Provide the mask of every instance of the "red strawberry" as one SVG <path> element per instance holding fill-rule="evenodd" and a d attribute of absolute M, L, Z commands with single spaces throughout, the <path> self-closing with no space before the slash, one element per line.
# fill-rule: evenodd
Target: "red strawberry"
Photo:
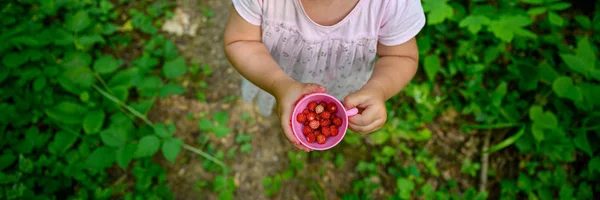
<path fill-rule="evenodd" d="M 312 122 L 311 120 L 309 124 L 310 128 L 314 129 L 318 129 L 320 125 L 319 121 L 313 120 Z"/>
<path fill-rule="evenodd" d="M 321 130 L 322 134 L 327 137 L 331 135 L 330 130 L 327 126 L 323 126 L 323 128 Z"/>
<path fill-rule="evenodd" d="M 309 114 L 311 112 L 307 109 L 306 109 L 302 112 L 305 114 Z"/>
<path fill-rule="evenodd" d="M 306 140 L 307 138 L 308 143 L 314 143 L 316 139 L 315 135 L 311 133 L 311 134 L 306 135 Z"/>
<path fill-rule="evenodd" d="M 307 119 L 309 122 L 317 119 L 317 117 L 316 113 L 312 113 L 312 112 L 308 114 L 307 115 Z"/>
<path fill-rule="evenodd" d="M 327 102 L 323 101 L 322 101 L 318 104 L 324 107 L 325 108 L 327 108 Z"/>
<path fill-rule="evenodd" d="M 306 136 L 309 134 L 312 134 L 313 133 L 313 129 L 308 126 L 305 126 L 303 130 L 303 135 Z"/>
<path fill-rule="evenodd" d="M 301 113 L 297 115 L 297 122 L 302 123 L 304 123 L 307 119 L 307 118 L 306 114 L 302 113 Z"/>
<path fill-rule="evenodd" d="M 327 110 L 332 113 L 336 113 L 337 111 L 337 107 L 335 103 L 331 102 L 330 102 L 327 107 Z"/>
<path fill-rule="evenodd" d="M 339 132 L 338 129 L 338 127 L 334 125 L 332 125 L 331 127 L 330 125 L 330 130 L 331 136 L 337 136 Z"/>
<path fill-rule="evenodd" d="M 316 135 L 322 134 L 320 130 L 315 130 L 313 133 L 313 135 L 318 136 Z"/>
<path fill-rule="evenodd" d="M 326 141 L 326 137 L 324 135 L 320 134 L 316 136 L 317 142 L 317 143 L 322 144 L 324 144 Z"/>
<path fill-rule="evenodd" d="M 331 113 L 329 111 L 325 111 L 321 113 L 321 117 L 324 119 L 330 119 L 331 117 Z"/>
<path fill-rule="evenodd" d="M 310 111 L 315 111 L 315 107 L 316 108 L 318 104 L 315 102 L 310 102 L 308 105 L 309 112 Z"/>
<path fill-rule="evenodd" d="M 342 121 L 341 118 L 337 117 L 336 116 L 333 120 L 333 124 L 336 126 L 338 126 L 338 127 L 342 125 Z"/>
<path fill-rule="evenodd" d="M 308 120 L 304 122 L 303 125 L 308 127 L 309 125 L 309 121 Z"/>
<path fill-rule="evenodd" d="M 321 105 L 319 105 L 315 107 L 315 112 L 318 114 L 322 113 L 324 111 L 325 107 Z"/>
<path fill-rule="evenodd" d="M 330 125 L 331 125 L 331 120 L 327 119 L 323 119 L 320 121 L 320 125 L 324 127 L 326 127 Z"/>

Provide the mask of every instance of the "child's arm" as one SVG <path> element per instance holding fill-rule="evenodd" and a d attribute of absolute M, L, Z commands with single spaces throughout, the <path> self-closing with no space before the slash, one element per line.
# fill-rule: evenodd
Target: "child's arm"
<path fill-rule="evenodd" d="M 387 120 L 387 113 L 385 105 L 386 101 L 401 91 L 411 80 L 416 73 L 418 64 L 418 50 L 415 38 L 396 46 L 392 46 L 378 45 L 378 53 L 379 59 L 376 63 L 371 77 L 367 83 L 357 92 L 347 96 L 345 99 L 345 106 L 349 109 L 354 107 L 358 107 L 364 109 L 362 113 L 350 118 L 349 128 L 354 131 L 360 133 L 369 133 L 381 128 Z"/>
<path fill-rule="evenodd" d="M 295 101 L 302 95 L 315 92 L 325 92 L 325 89 L 315 84 L 309 84 L 299 83 L 286 74 L 272 57 L 266 47 L 261 41 L 261 28 L 245 21 L 233 7 L 229 19 L 224 35 L 224 40 L 225 50 L 227 57 L 237 71 L 249 81 L 274 96 L 277 101 L 277 105 L 278 115 L 282 129 L 286 137 L 299 149 L 306 151 L 310 151 L 307 147 L 303 146 L 295 137 L 292 132 L 290 124 L 291 114 Z"/>
<path fill-rule="evenodd" d="M 242 18 L 232 6 L 230 17 L 224 33 L 224 41 L 226 56 L 237 71 L 248 80 L 260 88 L 275 96 L 278 88 L 276 86 L 284 84 L 275 84 L 279 82 L 293 81 L 278 65 L 274 59 L 273 59 L 261 40 L 261 27 L 249 23 Z"/>

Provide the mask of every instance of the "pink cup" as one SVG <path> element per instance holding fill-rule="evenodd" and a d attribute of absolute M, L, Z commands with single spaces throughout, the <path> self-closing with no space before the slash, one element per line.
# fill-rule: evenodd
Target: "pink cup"
<path fill-rule="evenodd" d="M 334 97 L 328 94 L 324 93 L 314 93 L 306 96 L 299 100 L 295 107 L 293 111 L 292 116 L 291 124 L 292 130 L 295 136 L 302 144 L 310 149 L 315 150 L 326 150 L 331 148 L 337 145 L 344 137 L 348 127 L 348 118 L 357 114 L 359 109 L 355 108 L 348 110 L 346 110 L 340 101 L 339 101 Z M 342 125 L 338 129 L 339 132 L 337 136 L 329 136 L 324 144 L 313 143 L 309 143 L 306 138 L 303 134 L 303 129 L 304 125 L 298 122 L 297 122 L 296 118 L 298 114 L 302 113 L 307 106 L 311 101 L 321 102 L 319 101 L 324 101 L 328 103 L 334 101 L 338 108 L 338 112 L 334 114 L 342 119 Z"/>

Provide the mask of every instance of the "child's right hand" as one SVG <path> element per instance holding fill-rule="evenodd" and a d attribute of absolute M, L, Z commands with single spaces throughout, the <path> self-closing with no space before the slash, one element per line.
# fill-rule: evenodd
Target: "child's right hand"
<path fill-rule="evenodd" d="M 303 151 L 310 152 L 310 149 L 301 144 L 298 140 L 294 135 L 292 131 L 291 124 L 291 116 L 296 103 L 303 96 L 308 94 L 315 93 L 326 92 L 325 88 L 317 84 L 311 83 L 301 83 L 294 80 L 290 78 L 286 78 L 279 81 L 274 82 L 274 88 L 275 90 L 273 95 L 275 96 L 277 103 L 277 108 L 278 116 L 280 120 L 280 124 L 284 133 L 287 138 L 294 146 Z"/>

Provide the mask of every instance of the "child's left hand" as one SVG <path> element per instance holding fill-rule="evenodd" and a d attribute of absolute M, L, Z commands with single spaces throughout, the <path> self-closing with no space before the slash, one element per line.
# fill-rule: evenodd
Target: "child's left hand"
<path fill-rule="evenodd" d="M 383 92 L 376 89 L 368 88 L 363 88 L 358 91 L 354 93 L 347 96 L 344 100 L 344 105 L 346 109 L 350 109 L 355 107 L 359 108 L 362 112 L 354 116 L 349 118 L 349 129 L 353 131 L 361 134 L 365 134 L 370 133 L 379 129 L 384 125 L 387 120 L 387 112 L 385 102 L 385 98 Z"/>

